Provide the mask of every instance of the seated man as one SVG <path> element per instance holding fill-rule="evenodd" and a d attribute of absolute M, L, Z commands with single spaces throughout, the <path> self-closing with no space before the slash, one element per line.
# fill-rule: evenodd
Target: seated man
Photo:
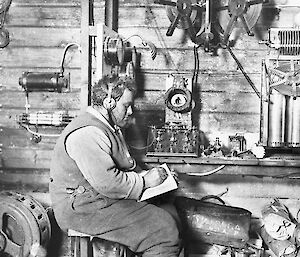
<path fill-rule="evenodd" d="M 117 77 L 105 77 L 93 86 L 92 104 L 85 112 L 74 119 L 63 131 L 55 146 L 50 172 L 50 195 L 56 220 L 62 229 L 73 229 L 81 232 L 99 236 L 100 238 L 120 243 L 126 246 L 135 253 L 140 253 L 144 256 L 153 256 L 174 257 L 179 255 L 179 231 L 174 217 L 167 210 L 146 202 L 138 202 L 143 191 L 147 188 L 156 186 L 163 182 L 167 175 L 164 169 L 157 167 L 150 170 L 146 175 L 142 176 L 135 171 L 135 162 L 130 155 L 120 129 L 128 124 L 132 111 L 132 107 L 136 85 L 132 79 L 121 79 Z"/>

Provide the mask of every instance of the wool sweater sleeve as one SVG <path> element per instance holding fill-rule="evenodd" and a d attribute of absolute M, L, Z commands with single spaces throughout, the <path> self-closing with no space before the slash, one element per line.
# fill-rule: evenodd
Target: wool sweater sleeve
<path fill-rule="evenodd" d="M 96 127 L 88 126 L 87 127 L 81 128 L 71 133 L 66 140 L 66 150 L 69 155 L 76 163 L 85 178 L 97 192 L 105 196 L 114 199 L 139 199 L 143 189 L 143 178 L 137 173 L 133 171 L 123 171 L 117 168 L 112 156 L 111 149 L 111 143 L 109 138 L 103 131 Z"/>

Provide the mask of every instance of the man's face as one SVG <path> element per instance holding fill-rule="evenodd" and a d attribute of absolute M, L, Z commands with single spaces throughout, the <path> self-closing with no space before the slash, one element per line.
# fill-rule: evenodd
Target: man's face
<path fill-rule="evenodd" d="M 134 98 L 134 93 L 129 90 L 130 89 L 125 89 L 125 90 L 123 94 L 119 100 L 117 102 L 115 108 L 111 111 L 112 113 L 112 118 L 115 124 L 120 127 L 125 127 L 129 124 L 131 116 L 133 113 L 132 106 Z"/>

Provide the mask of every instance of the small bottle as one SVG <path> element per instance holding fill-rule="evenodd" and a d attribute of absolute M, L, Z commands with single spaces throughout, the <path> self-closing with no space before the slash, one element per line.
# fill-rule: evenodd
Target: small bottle
<path fill-rule="evenodd" d="M 219 152 L 221 149 L 221 144 L 219 138 L 220 137 L 216 137 L 216 139 L 214 145 L 214 150 L 215 152 Z"/>

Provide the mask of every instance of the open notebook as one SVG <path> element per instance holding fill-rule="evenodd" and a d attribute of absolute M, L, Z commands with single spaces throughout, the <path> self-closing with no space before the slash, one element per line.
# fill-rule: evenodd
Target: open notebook
<path fill-rule="evenodd" d="M 149 188 L 144 191 L 139 201 L 143 201 L 148 199 L 165 193 L 174 190 L 178 188 L 178 187 L 177 183 L 170 171 L 169 167 L 165 163 L 159 166 L 163 168 L 167 171 L 168 176 L 163 183 L 155 187 Z M 143 173 L 146 174 L 149 171 L 147 171 Z M 144 174 L 142 173 L 141 173 L 142 176 Z"/>

